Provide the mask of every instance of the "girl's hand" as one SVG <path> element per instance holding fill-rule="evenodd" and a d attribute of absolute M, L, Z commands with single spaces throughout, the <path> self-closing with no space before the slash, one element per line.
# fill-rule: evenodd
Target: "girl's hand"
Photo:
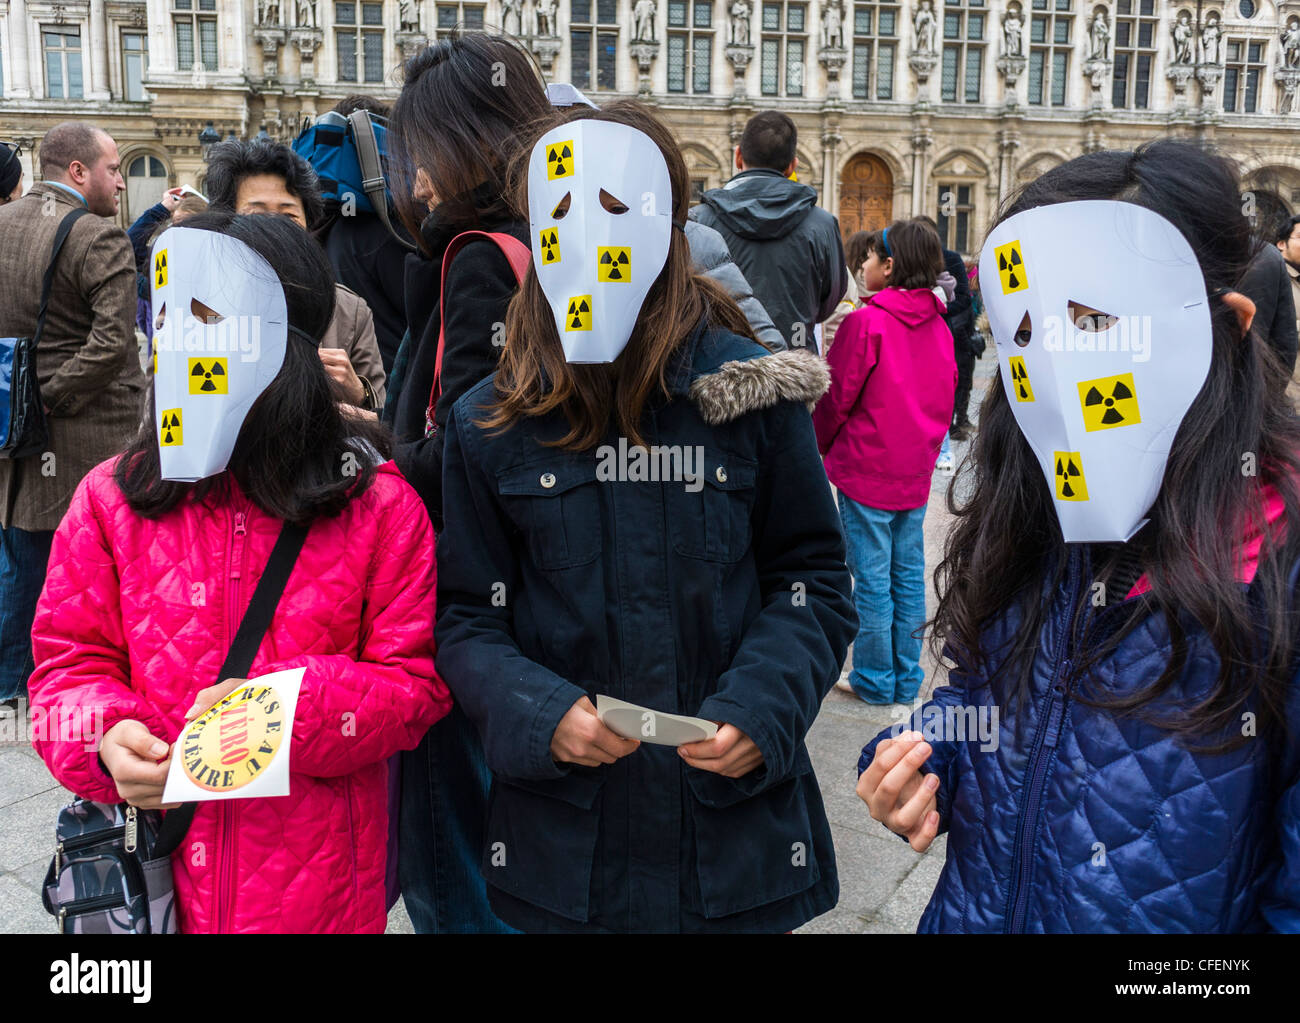
<path fill-rule="evenodd" d="M 622 738 L 600 721 L 595 708 L 587 697 L 583 696 L 566 713 L 557 727 L 550 744 L 553 760 L 592 767 L 602 764 L 610 764 L 639 748 L 639 741 Z"/>
<path fill-rule="evenodd" d="M 143 723 L 135 720 L 123 720 L 114 725 L 103 737 L 100 744 L 99 755 L 109 774 L 114 778 L 119 797 L 131 805 L 143 809 L 172 809 L 181 804 L 162 804 L 161 799 L 170 764 L 169 745 L 153 735 Z"/>
<path fill-rule="evenodd" d="M 754 742 L 734 725 L 723 723 L 713 738 L 680 746 L 678 752 L 689 766 L 719 774 L 728 778 L 739 778 L 763 764 L 763 755 Z"/>
<path fill-rule="evenodd" d="M 932 747 L 916 732 L 905 732 L 895 739 L 885 739 L 877 745 L 872 762 L 859 778 L 856 789 L 858 795 L 869 807 L 872 817 L 896 833 L 907 837 L 912 848 L 920 853 L 925 851 L 937 835 L 939 824 L 937 808 L 938 775 L 921 773 L 920 767 L 932 753 Z"/>
<path fill-rule="evenodd" d="M 196 695 L 194 703 L 186 713 L 185 720 L 189 721 L 198 717 L 232 692 L 247 682 L 247 678 L 232 678 L 225 680 L 214 686 L 208 687 L 202 690 Z"/>

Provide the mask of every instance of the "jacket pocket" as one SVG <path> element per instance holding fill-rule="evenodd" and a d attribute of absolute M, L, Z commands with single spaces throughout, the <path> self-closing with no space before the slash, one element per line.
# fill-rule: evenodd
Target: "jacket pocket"
<path fill-rule="evenodd" d="M 594 458 L 585 459 L 569 456 L 557 456 L 502 470 L 497 475 L 499 493 L 506 511 L 523 534 L 533 560 L 542 570 L 559 570 L 589 564 L 601 554 L 601 519 Z"/>
<path fill-rule="evenodd" d="M 701 907 L 706 918 L 715 919 L 771 904 L 814 886 L 822 875 L 815 851 L 814 828 L 809 809 L 807 786 L 815 783 L 807 750 L 801 747 L 792 776 L 746 799 L 720 807 L 709 795 L 710 773 L 687 768 L 688 784 L 693 797 L 690 805 L 695 831 L 695 857 Z"/>
<path fill-rule="evenodd" d="M 750 518 L 755 498 L 756 462 L 716 449 L 703 448 L 703 460 L 700 470 L 703 478 L 667 485 L 667 499 L 669 526 L 675 552 L 682 556 L 731 564 L 742 560 L 751 543 Z"/>
<path fill-rule="evenodd" d="M 585 922 L 590 918 L 590 888 L 600 821 L 601 791 L 606 777 L 602 770 L 576 768 L 563 778 L 550 781 L 524 780 L 494 776 L 488 811 L 487 835 L 481 870 L 487 883 L 529 903 L 574 921 Z"/>

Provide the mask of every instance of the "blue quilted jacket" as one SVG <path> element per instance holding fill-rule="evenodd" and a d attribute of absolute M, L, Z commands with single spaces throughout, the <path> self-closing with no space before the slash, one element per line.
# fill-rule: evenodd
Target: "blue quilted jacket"
<path fill-rule="evenodd" d="M 1203 932 L 1300 931 L 1300 764 L 1295 744 L 1252 742 L 1227 755 L 1192 754 L 1155 726 L 1082 704 L 1074 697 L 1078 682 L 1067 684 L 1078 649 L 1067 642 L 1074 614 L 1086 615 L 1079 643 L 1099 644 L 1131 605 L 1092 608 L 1084 598 L 1090 578 L 1088 548 L 1073 546 L 1064 587 L 1044 596 L 1050 603 L 1033 669 L 1031 698 L 1014 711 L 998 705 L 988 681 L 1000 671 L 1021 616 L 1014 610 L 999 617 L 982 638 L 989 666 L 978 675 L 960 665 L 906 726 L 923 734 L 935 748 L 923 770 L 939 774 L 938 808 L 948 839 L 946 864 L 918 929 L 922 932 Z M 1169 640 L 1165 618 L 1152 613 L 1088 677 L 1088 685 L 1110 693 L 1127 693 L 1152 683 L 1165 665 Z M 1185 671 L 1158 706 L 1201 697 L 1212 687 L 1219 664 L 1207 635 L 1194 627 L 1188 630 L 1189 656 Z M 1300 683 L 1292 686 L 1288 721 L 1300 737 Z M 863 749 L 858 772 L 866 769 L 887 729 Z M 983 743 L 971 724 L 1000 715 Z"/>

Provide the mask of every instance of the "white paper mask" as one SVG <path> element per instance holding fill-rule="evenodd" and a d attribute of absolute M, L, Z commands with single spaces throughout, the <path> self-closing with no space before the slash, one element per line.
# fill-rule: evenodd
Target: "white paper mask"
<path fill-rule="evenodd" d="M 288 330 L 285 296 L 277 274 L 260 255 L 239 240 L 210 231 L 177 227 L 168 229 L 153 244 L 151 259 L 152 314 L 163 321 L 154 336 L 154 393 L 162 479 L 192 482 L 224 471 L 248 411 L 283 366 Z M 204 322 L 198 303 L 222 317 L 219 322 Z"/>
<path fill-rule="evenodd" d="M 550 304 L 568 363 L 605 363 L 614 361 L 628 342 L 647 293 L 666 262 L 671 238 L 672 195 L 667 166 L 661 151 L 647 135 L 629 126 L 582 118 L 562 125 L 543 135 L 531 154 L 528 189 L 533 264 L 541 287 Z M 620 203 L 627 211 L 613 214 L 602 203 L 602 190 L 608 204 Z"/>
<path fill-rule="evenodd" d="M 1159 491 L 1175 433 L 1204 382 L 1210 365 L 1212 333 L 1205 283 L 1190 244 L 1170 222 L 1146 208 L 1120 201 L 1083 201 L 1045 206 L 1020 213 L 994 228 L 981 253 L 978 279 L 998 352 L 1003 384 L 1017 422 L 1040 462 L 1053 495 L 1063 536 L 1066 542 L 1126 541 L 1140 528 Z M 1070 302 L 1118 318 L 1102 331 L 1081 330 L 1069 320 Z M 1029 343 L 1021 347 L 1016 337 L 1028 313 Z"/>

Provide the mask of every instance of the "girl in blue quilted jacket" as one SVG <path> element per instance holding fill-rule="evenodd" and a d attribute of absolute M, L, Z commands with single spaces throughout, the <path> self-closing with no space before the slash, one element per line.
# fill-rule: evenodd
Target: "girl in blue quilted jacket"
<path fill-rule="evenodd" d="M 1191 144 L 1163 139 L 1130 152 L 1094 152 L 1050 171 L 1024 189 L 991 232 L 980 276 L 1003 372 L 984 399 L 969 491 L 935 577 L 940 598 L 931 637 L 950 664 L 948 681 L 909 721 L 876 737 L 860 755 L 858 792 L 873 816 L 921 852 L 946 831 L 945 867 L 918 929 L 927 932 L 1189 932 L 1300 931 L 1300 688 L 1297 676 L 1300 426 L 1283 393 L 1288 371 L 1250 325 L 1254 303 L 1233 290 L 1255 251 L 1235 171 L 1225 159 Z M 1114 353 L 1118 319 L 1141 313 L 1156 326 L 1123 364 Z M 1042 215 L 1086 226 L 1042 244 Z M 1051 334 L 1056 309 L 1066 316 L 1074 351 Z"/>

